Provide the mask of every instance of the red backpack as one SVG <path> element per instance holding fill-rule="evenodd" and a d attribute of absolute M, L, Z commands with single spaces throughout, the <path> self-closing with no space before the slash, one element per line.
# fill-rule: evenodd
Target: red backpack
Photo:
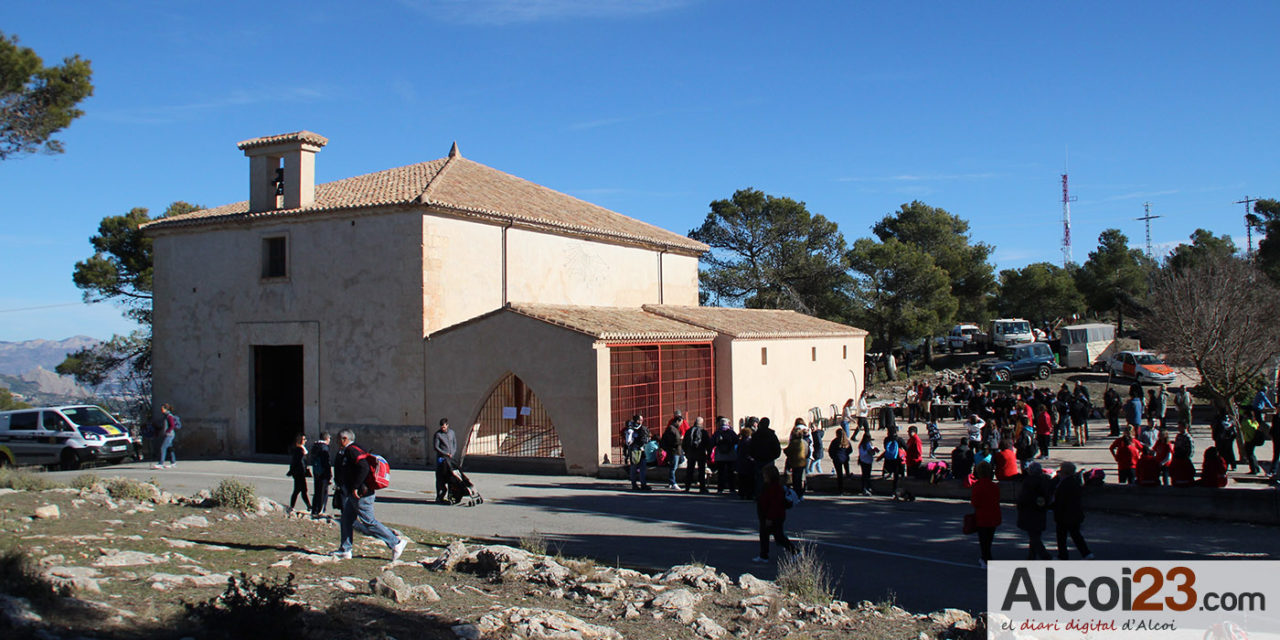
<path fill-rule="evenodd" d="M 356 457 L 356 463 L 369 464 L 369 471 L 365 481 L 365 488 L 371 493 L 389 487 L 391 483 L 391 469 L 386 459 L 377 454 L 364 451 L 352 445 L 358 453 Z"/>

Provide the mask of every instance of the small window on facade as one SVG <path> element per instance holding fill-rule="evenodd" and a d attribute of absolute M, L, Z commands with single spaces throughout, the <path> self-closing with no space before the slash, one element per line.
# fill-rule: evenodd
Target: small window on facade
<path fill-rule="evenodd" d="M 263 258 L 262 279 L 287 277 L 287 246 L 286 237 L 279 237 L 263 238 Z"/>
<path fill-rule="evenodd" d="M 842 354 L 842 359 L 846 359 L 847 361 L 848 355 L 848 347 L 849 346 L 845 345 L 841 348 L 843 349 Z"/>
<path fill-rule="evenodd" d="M 761 365 L 767 365 L 767 347 L 761 347 Z"/>
<path fill-rule="evenodd" d="M 816 362 L 816 347 L 811 347 L 811 360 Z"/>

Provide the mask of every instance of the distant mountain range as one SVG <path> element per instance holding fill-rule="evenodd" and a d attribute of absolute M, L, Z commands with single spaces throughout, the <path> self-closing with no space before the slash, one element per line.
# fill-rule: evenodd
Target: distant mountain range
<path fill-rule="evenodd" d="M 64 361 L 67 354 L 99 343 L 99 340 L 86 336 L 76 336 L 59 341 L 45 340 L 33 340 L 21 342 L 0 342 L 0 374 L 19 376 L 38 367 L 48 371 L 53 371 L 56 366 Z"/>
<path fill-rule="evenodd" d="M 0 342 L 0 387 L 4 387 L 34 404 L 58 404 L 80 400 L 93 396 L 92 391 L 75 383 L 73 377 L 57 375 L 54 371 L 55 367 L 64 361 L 67 354 L 100 343 L 96 339 L 86 336 L 77 336 L 58 341 L 46 340 L 35 340 L 20 342 Z"/>

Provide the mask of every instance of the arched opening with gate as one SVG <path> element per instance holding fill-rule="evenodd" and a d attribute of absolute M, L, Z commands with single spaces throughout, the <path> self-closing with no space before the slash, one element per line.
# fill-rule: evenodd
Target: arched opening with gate
<path fill-rule="evenodd" d="M 535 458 L 564 458 L 561 442 L 555 427 L 538 397 L 524 381 L 512 373 L 507 373 L 495 386 L 483 405 L 474 423 L 465 451 L 466 456 L 493 456 Z"/>

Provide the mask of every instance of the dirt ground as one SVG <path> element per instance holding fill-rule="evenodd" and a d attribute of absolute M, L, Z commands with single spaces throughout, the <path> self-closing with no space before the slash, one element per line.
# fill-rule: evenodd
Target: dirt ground
<path fill-rule="evenodd" d="M 590 623 L 610 626 L 628 638 L 698 638 L 692 627 L 647 611 L 629 618 L 621 614 L 629 603 L 552 592 L 521 580 L 500 581 L 461 571 L 434 571 L 427 567 L 452 540 L 438 533 L 390 524 L 412 541 L 401 560 L 390 564 L 388 550 L 379 542 L 357 534 L 353 559 L 339 561 L 323 555 L 337 546 L 337 522 L 273 513 L 247 513 L 192 505 L 121 499 L 71 488 L 9 492 L 0 495 L 0 593 L 27 598 L 40 623 L 1 632 L 5 638 L 93 637 L 106 638 L 243 637 L 247 626 L 273 637 L 326 638 L 457 638 L 454 626 L 517 607 L 561 610 Z M 936 624 L 885 603 L 852 608 L 855 622 L 834 628 L 792 619 L 743 620 L 738 603 L 746 594 L 735 586 L 726 593 L 708 592 L 697 606 L 699 612 L 719 621 L 730 634 L 753 638 L 917 638 L 923 631 L 935 638 Z M 241 572 L 270 584 L 291 586 L 280 606 L 196 621 L 187 609 L 215 600 Z M 370 581 L 389 569 L 410 585 L 430 585 L 440 600 L 399 602 L 371 593 Z M 594 560 L 561 560 L 578 573 L 600 569 Z M 57 518 L 33 517 L 38 508 L 58 507 Z M 49 577 L 56 574 L 86 576 L 88 581 L 61 581 Z M 287 619 L 289 625 L 281 637 L 269 629 Z"/>

